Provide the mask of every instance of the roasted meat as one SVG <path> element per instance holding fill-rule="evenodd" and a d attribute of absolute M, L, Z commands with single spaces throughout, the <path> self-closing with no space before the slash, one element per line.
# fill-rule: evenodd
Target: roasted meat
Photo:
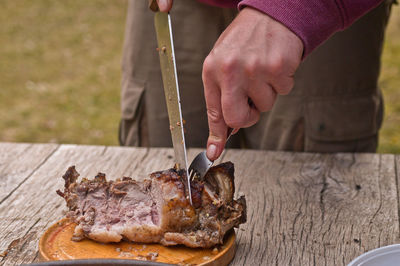
<path fill-rule="evenodd" d="M 147 243 L 160 243 L 167 246 L 181 244 L 190 247 L 211 247 L 217 244 L 222 244 L 225 233 L 231 229 L 246 221 L 246 203 L 243 195 L 234 201 L 234 166 L 230 161 L 211 168 L 203 181 L 195 180 L 191 184 L 193 203 L 192 207 L 185 195 L 185 187 L 181 180 L 185 172 L 174 168 L 153 173 L 141 183 L 128 177 L 124 177 L 115 181 L 107 181 L 104 173 L 99 173 L 92 181 L 84 178 L 78 184 L 77 180 L 79 175 L 74 166 L 70 167 L 64 175 L 65 184 L 64 193 L 58 190 L 57 193 L 64 198 L 69 209 L 67 216 L 77 224 L 73 239 L 78 241 L 86 237 L 101 242 L 118 242 L 124 239 L 136 242 Z"/>

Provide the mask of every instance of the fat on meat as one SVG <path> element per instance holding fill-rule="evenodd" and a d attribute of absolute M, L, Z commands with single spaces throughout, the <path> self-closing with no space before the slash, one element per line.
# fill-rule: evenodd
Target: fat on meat
<path fill-rule="evenodd" d="M 79 175 L 74 166 L 69 167 L 63 177 L 65 181 L 64 191 L 57 190 L 57 193 L 65 199 L 68 208 L 67 217 L 77 224 L 72 240 L 78 241 L 86 237 L 104 243 L 126 240 L 143 243 L 160 243 L 167 246 L 180 244 L 190 247 L 208 248 L 222 243 L 226 233 L 233 228 L 238 226 L 246 221 L 246 201 L 243 195 L 234 201 L 234 165 L 230 161 L 213 167 L 209 171 L 204 180 L 193 180 L 191 185 L 193 202 L 193 207 L 185 195 L 185 185 L 181 182 L 186 172 L 174 168 L 153 173 L 144 181 L 138 182 L 129 177 L 124 177 L 115 181 L 107 181 L 105 174 L 100 173 L 92 180 L 84 178 L 78 183 Z"/>

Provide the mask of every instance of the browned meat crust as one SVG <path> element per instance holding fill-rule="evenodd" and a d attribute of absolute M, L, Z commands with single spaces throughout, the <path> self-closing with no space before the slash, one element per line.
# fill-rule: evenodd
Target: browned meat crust
<path fill-rule="evenodd" d="M 99 173 L 92 181 L 83 177 L 82 182 L 76 183 L 79 176 L 74 166 L 70 167 L 64 175 L 65 184 L 64 193 L 58 189 L 57 193 L 64 198 L 69 209 L 67 216 L 77 224 L 73 240 L 80 240 L 85 237 L 101 242 L 118 242 L 124 239 L 136 242 L 149 243 L 160 243 L 164 245 L 173 245 L 182 244 L 189 247 L 211 247 L 217 244 L 222 244 L 225 233 L 232 228 L 246 221 L 246 202 L 244 196 L 234 201 L 234 165 L 230 162 L 226 162 L 210 169 L 204 181 L 192 181 L 192 188 L 194 207 L 190 205 L 189 201 L 185 196 L 184 185 L 180 179 L 184 172 L 173 169 L 152 173 L 149 178 L 142 182 L 138 182 L 128 177 L 124 177 L 115 181 L 107 181 L 104 173 Z"/>

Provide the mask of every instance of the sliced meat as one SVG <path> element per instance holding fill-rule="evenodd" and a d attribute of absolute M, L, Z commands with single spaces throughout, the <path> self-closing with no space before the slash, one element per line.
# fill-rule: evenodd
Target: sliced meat
<path fill-rule="evenodd" d="M 115 181 L 107 181 L 105 175 L 100 173 L 92 180 L 83 178 L 81 182 L 76 182 L 79 176 L 74 166 L 70 167 L 64 175 L 65 184 L 64 193 L 58 190 L 57 193 L 65 199 L 69 210 L 67 216 L 77 224 L 73 240 L 80 240 L 86 237 L 101 242 L 118 242 L 124 239 L 136 242 L 147 243 L 160 243 L 167 246 L 181 244 L 190 247 L 211 247 L 217 244 L 222 244 L 225 233 L 231 229 L 246 221 L 246 204 L 244 196 L 234 201 L 234 166 L 230 161 L 209 169 L 204 181 L 193 181 L 191 185 L 193 198 L 193 207 L 185 196 L 185 187 L 182 182 L 185 172 L 173 168 L 168 170 L 152 173 L 144 182 L 138 182 L 128 177 L 124 177 Z"/>

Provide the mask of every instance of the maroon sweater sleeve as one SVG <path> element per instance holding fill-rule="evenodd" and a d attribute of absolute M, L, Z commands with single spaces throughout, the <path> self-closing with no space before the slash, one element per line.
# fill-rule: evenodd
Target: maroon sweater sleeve
<path fill-rule="evenodd" d="M 304 57 L 326 40 L 334 33 L 344 29 L 351 25 L 354 21 L 370 10 L 384 0 L 241 0 L 199 0 L 200 2 L 223 7 L 234 7 L 237 3 L 240 10 L 247 6 L 257 9 L 262 12 L 267 14 L 287 27 L 292 31 L 303 41 L 304 47 Z"/>
<path fill-rule="evenodd" d="M 203 2 L 203 3 L 211 5 L 216 6 L 227 8 L 235 8 L 237 5 L 241 0 L 198 0 L 199 2 Z"/>
<path fill-rule="evenodd" d="M 306 56 L 319 45 L 329 38 L 334 33 L 344 29 L 351 25 L 354 21 L 370 10 L 377 6 L 382 0 L 244 0 L 239 3 L 239 9 L 249 6 L 259 10 L 267 14 L 283 24 L 291 30 L 303 41 L 304 47 L 304 57 Z"/>

